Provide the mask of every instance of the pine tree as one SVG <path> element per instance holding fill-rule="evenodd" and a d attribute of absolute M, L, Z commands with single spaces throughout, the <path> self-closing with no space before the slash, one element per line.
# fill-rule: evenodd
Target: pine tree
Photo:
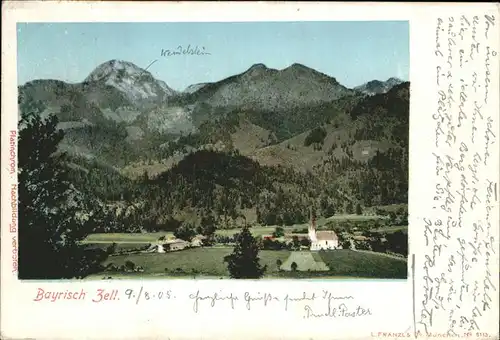
<path fill-rule="evenodd" d="M 356 215 L 362 215 L 362 209 L 360 204 L 358 202 L 356 205 L 355 211 Z"/>
<path fill-rule="evenodd" d="M 177 238 L 190 242 L 196 234 L 195 229 L 192 224 L 186 222 L 180 226 L 175 230 L 174 235 Z"/>
<path fill-rule="evenodd" d="M 282 227 L 276 227 L 274 232 L 272 233 L 273 237 L 278 238 L 283 237 L 285 235 L 284 228 Z"/>
<path fill-rule="evenodd" d="M 209 213 L 208 215 L 204 214 L 201 219 L 200 225 L 198 226 L 197 231 L 200 235 L 201 234 L 207 238 L 203 241 L 205 245 L 211 245 L 214 241 L 214 236 L 217 229 L 216 222 L 216 221 L 213 215 Z"/>
<path fill-rule="evenodd" d="M 55 129 L 59 120 L 51 114 L 45 121 L 39 117 L 44 108 L 38 103 L 33 102 L 21 107 L 22 115 L 19 125 L 18 156 L 19 273 L 19 279 L 44 279 L 81 278 L 101 269 L 100 263 L 105 259 L 107 253 L 87 250 L 78 243 L 106 217 L 103 210 L 85 197 L 69 183 L 67 169 L 65 165 L 65 155 L 57 152 L 57 147 L 63 137 L 63 131 Z"/>
<path fill-rule="evenodd" d="M 258 256 L 259 248 L 256 240 L 251 233 L 248 226 L 244 226 L 237 237 L 236 244 L 232 253 L 224 258 L 224 262 L 228 263 L 228 268 L 231 278 L 240 279 L 255 279 L 260 278 L 263 276 L 267 266 L 262 267 L 259 262 L 260 260 Z"/>
<path fill-rule="evenodd" d="M 347 214 L 352 214 L 354 213 L 353 204 L 351 201 L 348 201 L 346 205 L 345 210 Z"/>

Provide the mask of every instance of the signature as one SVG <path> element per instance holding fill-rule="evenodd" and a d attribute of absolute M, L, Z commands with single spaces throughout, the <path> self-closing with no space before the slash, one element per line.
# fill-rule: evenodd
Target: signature
<path fill-rule="evenodd" d="M 321 312 L 314 311 L 312 307 L 308 305 L 305 305 L 304 308 L 305 313 L 304 318 L 314 318 L 331 317 L 335 318 L 339 317 L 352 318 L 372 315 L 370 308 L 365 308 L 359 305 L 354 308 L 349 308 L 346 304 L 342 303 L 336 307 L 332 307 L 329 303 L 326 309 Z"/>

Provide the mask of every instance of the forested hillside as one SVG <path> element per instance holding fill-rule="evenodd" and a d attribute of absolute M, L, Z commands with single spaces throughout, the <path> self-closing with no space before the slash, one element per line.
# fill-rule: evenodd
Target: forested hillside
<path fill-rule="evenodd" d="M 177 93 L 150 75 L 138 77 L 140 69 L 129 63 L 111 62 L 103 65 L 81 84 L 69 84 L 51 80 L 30 82 L 20 88 L 19 100 L 21 112 L 38 105 L 45 116 L 56 115 L 64 135 L 58 151 L 68 153 L 64 166 L 68 168 L 71 182 L 79 191 L 100 202 L 116 216 L 96 227 L 98 231 L 174 230 L 184 224 L 194 228 L 207 218 L 215 220 L 220 228 L 230 228 L 247 222 L 271 225 L 290 225 L 307 221 L 311 210 L 321 216 L 359 212 L 374 206 L 408 202 L 408 159 L 409 83 L 384 83 L 378 94 L 347 89 L 333 78 L 298 64 L 283 70 L 271 70 L 260 64 L 239 75 L 197 87 L 186 93 Z M 263 96 L 263 89 L 269 89 L 269 96 Z M 145 90 L 150 87 L 156 90 L 150 93 Z"/>

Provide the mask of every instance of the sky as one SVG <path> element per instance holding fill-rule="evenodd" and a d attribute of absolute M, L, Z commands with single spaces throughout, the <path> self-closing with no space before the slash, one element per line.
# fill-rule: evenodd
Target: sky
<path fill-rule="evenodd" d="M 112 59 L 125 60 L 144 68 L 153 63 L 148 69 L 155 78 L 165 81 L 172 89 L 181 90 L 192 84 L 218 81 L 246 70 L 256 63 L 264 63 L 268 68 L 283 69 L 294 63 L 300 63 L 336 78 L 344 86 L 353 87 L 374 79 L 383 80 L 393 77 L 409 80 L 409 25 L 407 21 L 345 21 L 346 22 L 305 22 L 173 23 L 18 23 L 17 29 L 18 57 L 18 81 L 20 85 L 35 79 L 56 79 L 72 83 L 81 82 L 100 64 Z M 183 55 L 161 56 L 162 50 L 176 50 L 178 46 L 204 49 L 209 55 Z"/>

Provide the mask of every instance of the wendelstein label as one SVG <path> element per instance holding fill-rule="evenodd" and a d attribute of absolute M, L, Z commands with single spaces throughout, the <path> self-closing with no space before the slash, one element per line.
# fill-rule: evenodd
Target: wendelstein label
<path fill-rule="evenodd" d="M 160 55 L 162 57 L 168 57 L 184 55 L 187 56 L 198 56 L 211 55 L 211 54 L 204 46 L 200 46 L 188 44 L 189 45 L 184 46 L 180 45 L 174 48 L 168 49 L 163 49 L 162 47 Z"/>

